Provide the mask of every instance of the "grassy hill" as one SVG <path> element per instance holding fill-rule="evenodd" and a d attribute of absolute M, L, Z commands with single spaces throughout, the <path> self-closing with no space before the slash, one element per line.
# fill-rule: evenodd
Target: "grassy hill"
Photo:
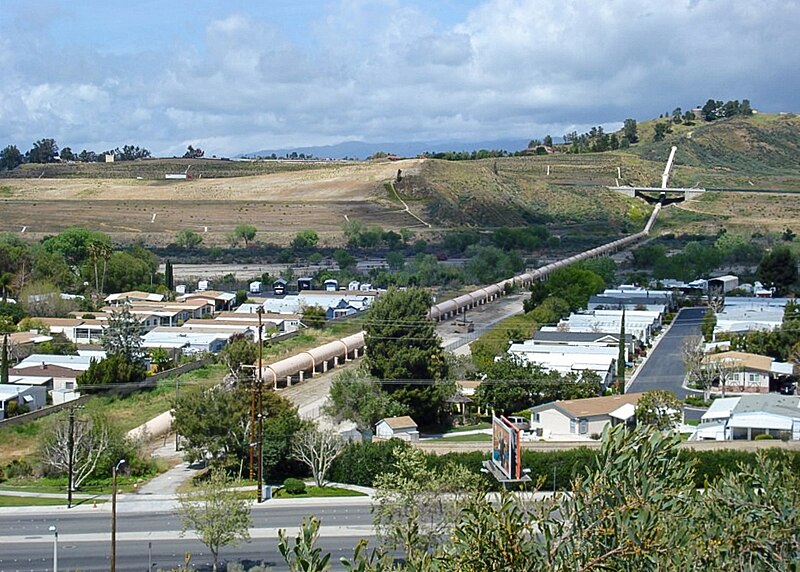
<path fill-rule="evenodd" d="M 672 125 L 673 132 L 667 135 L 664 141 L 655 142 L 652 137 L 654 121 L 646 122 L 639 125 L 642 142 L 630 148 L 629 152 L 647 161 L 664 161 L 672 145 L 677 146 L 676 167 L 671 180 L 675 185 L 698 186 L 713 188 L 800 189 L 800 163 L 796 160 L 800 152 L 800 118 L 792 114 L 758 114 L 748 117 L 736 117 L 708 123 L 699 120 L 693 125 Z"/>
<path fill-rule="evenodd" d="M 122 243 L 140 239 L 149 244 L 169 243 L 183 227 L 204 232 L 205 244 L 224 244 L 235 225 L 244 222 L 256 225 L 261 239 L 287 244 L 298 230 L 314 227 L 330 245 L 341 241 L 341 222 L 347 217 L 395 230 L 408 226 L 423 234 L 455 227 L 489 228 L 546 222 L 557 235 L 606 237 L 641 229 L 650 208 L 642 202 L 610 191 L 606 187 L 618 184 L 658 186 L 671 145 L 678 147 L 671 185 L 717 189 L 800 190 L 800 117 L 758 114 L 712 122 L 697 121 L 692 125 L 674 124 L 663 142 L 653 141 L 653 120 L 639 123 L 640 142 L 627 149 L 612 152 L 499 158 L 473 161 L 422 160 L 351 162 L 255 161 L 156 159 L 118 163 L 26 165 L 0 176 L 0 198 L 8 215 L 0 222 L 0 231 L 18 232 L 22 228 L 36 238 L 75 224 L 106 231 Z M 721 193 L 667 209 L 662 219 L 665 227 L 707 232 L 729 223 L 745 229 L 800 228 L 800 214 L 783 195 Z M 395 189 L 412 212 L 434 226 L 429 230 L 404 211 L 389 185 L 400 169 L 403 174 Z M 183 173 L 190 164 L 193 181 L 166 181 L 165 173 Z"/>

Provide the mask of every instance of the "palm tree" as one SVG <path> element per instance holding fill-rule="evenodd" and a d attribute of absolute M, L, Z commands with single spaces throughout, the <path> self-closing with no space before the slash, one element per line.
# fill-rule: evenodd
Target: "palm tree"
<path fill-rule="evenodd" d="M 7 272 L 0 274 L 0 288 L 2 288 L 2 302 L 6 304 L 8 297 L 8 292 L 14 278 L 13 274 Z"/>

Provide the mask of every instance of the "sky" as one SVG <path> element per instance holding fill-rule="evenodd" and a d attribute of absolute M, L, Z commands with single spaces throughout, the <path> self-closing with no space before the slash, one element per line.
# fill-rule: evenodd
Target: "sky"
<path fill-rule="evenodd" d="M 54 138 L 60 147 L 99 152 L 129 144 L 148 148 L 155 156 L 181 155 L 189 144 L 206 150 L 206 155 L 233 156 L 250 151 L 333 144 L 345 141 L 486 141 L 507 138 L 540 138 L 550 133 L 557 142 L 565 132 L 586 132 L 591 125 L 617 126 L 628 116 L 642 121 L 679 108 L 688 109 L 709 99 L 748 99 L 760 112 L 800 111 L 800 0 L 191 0 L 69 0 L 0 0 L 0 148 L 12 143 L 25 153 L 38 138 Z"/>

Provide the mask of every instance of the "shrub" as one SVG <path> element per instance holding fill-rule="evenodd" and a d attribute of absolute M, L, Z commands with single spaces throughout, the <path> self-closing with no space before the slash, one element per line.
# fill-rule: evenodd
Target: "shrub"
<path fill-rule="evenodd" d="M 33 476 L 33 468 L 27 460 L 15 459 L 5 467 L 5 474 L 8 479 L 24 478 Z"/>
<path fill-rule="evenodd" d="M 772 435 L 765 433 L 761 434 L 759 434 L 754 437 L 754 440 L 771 440 L 775 438 Z"/>
<path fill-rule="evenodd" d="M 380 473 L 389 471 L 393 468 L 395 460 L 395 449 L 409 446 L 406 442 L 395 439 L 388 441 L 350 443 L 332 465 L 328 475 L 329 481 L 364 486 L 372 486 L 375 478 Z"/>
<path fill-rule="evenodd" d="M 294 478 L 287 478 L 284 482 L 283 487 L 285 491 L 289 494 L 294 495 L 304 494 L 306 491 L 306 485 L 302 480 Z"/>

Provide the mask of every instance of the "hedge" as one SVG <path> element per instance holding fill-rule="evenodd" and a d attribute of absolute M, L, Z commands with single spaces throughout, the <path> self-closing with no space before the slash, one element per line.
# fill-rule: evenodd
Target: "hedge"
<path fill-rule="evenodd" d="M 583 475 L 596 468 L 597 450 L 583 447 L 559 451 L 522 451 L 522 466 L 531 470 L 529 475 L 534 483 L 539 483 L 541 490 L 553 490 L 554 472 L 555 468 L 555 486 L 558 491 L 568 489 L 573 478 L 577 475 Z M 331 481 L 364 486 L 372 486 L 377 475 L 392 469 L 394 462 L 394 450 L 399 447 L 409 447 L 407 443 L 397 440 L 383 442 L 350 444 L 332 466 L 329 475 Z M 740 464 L 753 467 L 758 460 L 755 452 L 732 450 L 703 451 L 684 449 L 679 452 L 680 457 L 694 464 L 695 487 L 704 488 L 706 483 L 715 481 L 726 471 L 737 471 Z M 462 465 L 479 475 L 482 462 L 488 459 L 488 454 L 479 451 L 440 454 L 427 454 L 428 466 L 435 469 L 440 469 L 451 463 Z M 787 451 L 780 449 L 769 449 L 765 451 L 769 458 L 786 460 L 795 472 L 800 472 L 800 451 Z M 500 486 L 494 479 L 486 477 L 487 486 L 497 490 Z"/>

